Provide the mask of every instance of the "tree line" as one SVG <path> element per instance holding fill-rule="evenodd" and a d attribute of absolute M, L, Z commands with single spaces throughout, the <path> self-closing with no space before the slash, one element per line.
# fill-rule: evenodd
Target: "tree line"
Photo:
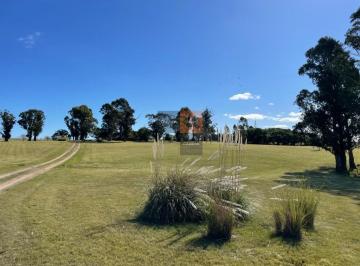
<path fill-rule="evenodd" d="M 295 102 L 301 110 L 301 121 L 295 126 L 294 130 L 252 128 L 247 126 L 247 122 L 244 118 L 240 119 L 238 126 L 246 127 L 248 143 L 261 144 L 301 144 L 316 145 L 334 154 L 336 172 L 345 172 L 356 168 L 353 151 L 358 145 L 360 137 L 360 65 L 359 61 L 360 51 L 360 8 L 350 16 L 351 26 L 345 35 L 345 39 L 343 43 L 328 36 L 320 38 L 317 44 L 306 52 L 306 62 L 298 71 L 299 75 L 307 75 L 313 82 L 316 87 L 314 91 L 302 90 L 297 96 Z M 53 138 L 70 136 L 74 140 L 86 140 L 90 135 L 99 140 L 134 140 L 145 141 L 152 137 L 156 140 L 158 136 L 178 141 L 195 140 L 216 140 L 215 124 L 213 124 L 211 111 L 207 109 L 199 115 L 192 111 L 187 107 L 183 107 L 174 116 L 164 113 L 148 114 L 148 127 L 141 128 L 137 131 L 133 131 L 131 127 L 135 124 L 134 111 L 126 99 L 120 98 L 102 106 L 100 112 L 102 116 L 101 127 L 97 126 L 98 122 L 93 116 L 93 112 L 87 105 L 74 106 L 68 113 L 64 120 L 68 130 L 59 130 L 54 134 Z M 36 140 L 43 128 L 45 116 L 41 110 L 31 109 L 21 113 L 17 122 L 25 130 L 28 140 Z M 2 111 L 0 115 L 2 126 L 1 136 L 7 141 L 11 138 L 11 131 L 16 121 L 15 116 L 7 111 Z M 176 133 L 173 137 L 167 131 L 169 127 Z"/>

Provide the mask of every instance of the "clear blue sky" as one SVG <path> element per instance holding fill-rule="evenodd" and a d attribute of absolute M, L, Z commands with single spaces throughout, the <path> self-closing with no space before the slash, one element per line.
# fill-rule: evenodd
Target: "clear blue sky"
<path fill-rule="evenodd" d="M 98 119 L 101 104 L 125 96 L 136 111 L 137 122 L 135 128 L 146 125 L 145 115 L 160 110 L 176 110 L 183 106 L 188 106 L 195 111 L 208 107 L 214 112 L 216 121 L 219 125 L 234 124 L 238 115 L 246 115 L 251 119 L 256 118 L 259 127 L 280 126 L 291 126 L 297 118 L 297 108 L 293 103 L 299 89 L 314 87 L 308 78 L 298 76 L 297 70 L 305 61 L 304 52 L 315 44 L 319 38 L 326 35 L 342 40 L 349 25 L 349 15 L 359 7 L 359 2 L 354 0 L 304 0 L 300 1 L 278 0 L 217 0 L 155 0 L 151 1 L 123 0 L 57 0 L 1 0 L 0 8 L 0 109 L 7 109 L 16 114 L 29 108 L 37 108 L 45 111 L 47 118 L 44 130 L 41 136 L 50 135 L 57 129 L 65 127 L 63 118 L 72 106 L 86 104 L 92 108 Z M 18 136 L 24 132 L 16 125 L 13 136 Z"/>

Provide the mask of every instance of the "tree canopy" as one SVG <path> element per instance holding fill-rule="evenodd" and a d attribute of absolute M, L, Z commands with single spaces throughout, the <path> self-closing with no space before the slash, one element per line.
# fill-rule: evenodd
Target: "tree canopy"
<path fill-rule="evenodd" d="M 357 11 L 352 14 L 350 18 L 351 20 L 352 25 L 346 34 L 345 44 L 346 44 L 353 48 L 358 54 L 359 56 L 360 50 L 360 8 L 358 8 Z"/>
<path fill-rule="evenodd" d="M 42 131 L 45 120 L 45 115 L 43 111 L 35 109 L 30 109 L 26 111 L 21 113 L 20 112 L 18 123 L 21 127 L 27 131 L 27 132 L 26 136 L 30 142 L 33 136 L 34 140 L 35 141 L 36 141 L 38 136 Z"/>
<path fill-rule="evenodd" d="M 336 162 L 336 171 L 343 172 L 347 170 L 346 163 L 346 150 L 352 151 L 353 147 L 353 139 L 358 135 L 359 115 L 360 108 L 359 73 L 355 65 L 355 61 L 337 40 L 327 37 L 320 39 L 317 45 L 306 52 L 307 61 L 299 70 L 299 75 L 308 75 L 313 82 L 318 88 L 311 92 L 305 89 L 300 92 L 295 101 L 302 111 L 303 115 L 302 120 L 297 126 L 297 128 L 302 128 L 307 132 L 316 134 L 320 140 L 319 145 L 334 154 Z"/>
<path fill-rule="evenodd" d="M 93 117 L 93 113 L 92 111 L 88 106 L 84 105 L 80 105 L 80 106 L 73 107 L 68 113 L 69 115 L 64 118 L 64 120 L 69 130 L 71 135 L 74 140 L 79 140 L 79 139 L 83 141 L 87 138 L 89 134 L 93 132 L 96 127 L 97 120 Z"/>
<path fill-rule="evenodd" d="M 154 114 L 149 114 L 145 116 L 149 119 L 148 124 L 151 130 L 151 133 L 155 140 L 156 140 L 159 138 L 163 137 L 164 133 L 166 132 L 166 128 L 170 126 L 171 124 L 171 117 L 167 114 L 159 112 L 160 113 Z"/>
<path fill-rule="evenodd" d="M 120 98 L 110 103 L 107 103 L 102 106 L 100 111 L 103 116 L 102 119 L 102 125 L 101 132 L 104 137 L 109 140 L 115 139 L 118 140 L 124 140 L 128 139 L 132 129 L 132 127 L 135 123 L 134 112 L 127 100 L 124 98 Z"/>
<path fill-rule="evenodd" d="M 2 129 L 1 134 L 5 141 L 8 141 L 11 137 L 11 131 L 13 127 L 16 122 L 15 116 L 8 111 L 6 110 L 2 112 L 0 112 L 0 114 Z"/>

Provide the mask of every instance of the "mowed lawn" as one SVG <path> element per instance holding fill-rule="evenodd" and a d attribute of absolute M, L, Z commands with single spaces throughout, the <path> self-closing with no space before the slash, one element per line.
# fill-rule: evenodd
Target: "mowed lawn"
<path fill-rule="evenodd" d="M 243 172 L 244 182 L 252 210 L 252 216 L 249 221 L 235 229 L 233 240 L 224 244 L 208 242 L 203 237 L 206 231 L 206 225 L 151 226 L 138 223 L 134 218 L 146 199 L 150 179 L 149 174 L 150 168 L 149 164 L 152 154 L 150 143 L 128 143 L 83 144 L 78 154 L 64 165 L 32 180 L 0 193 L 0 265 L 20 264 L 25 265 L 174 265 L 350 265 L 360 265 L 360 179 L 336 175 L 332 172 L 333 158 L 329 153 L 308 147 L 295 147 L 247 145 L 242 163 L 249 168 Z M 316 231 L 305 233 L 303 241 L 299 244 L 290 243 L 272 236 L 273 227 L 270 197 L 275 196 L 271 187 L 286 183 L 291 186 L 300 176 L 306 176 L 310 184 L 321 189 L 319 211 L 316 222 Z M 182 162 L 186 157 L 179 156 L 179 145 L 174 143 L 165 145 L 166 163 L 170 165 Z M 198 164 L 209 164 L 208 158 L 217 147 L 215 143 L 205 145 L 203 159 Z"/>
<path fill-rule="evenodd" d="M 14 140 L 16 141 L 3 142 L 5 141 L 0 141 L 0 174 L 6 173 L 44 162 L 48 161 L 55 158 L 65 152 L 69 148 L 71 147 L 71 143 L 65 142 L 43 141 L 31 142 Z"/>

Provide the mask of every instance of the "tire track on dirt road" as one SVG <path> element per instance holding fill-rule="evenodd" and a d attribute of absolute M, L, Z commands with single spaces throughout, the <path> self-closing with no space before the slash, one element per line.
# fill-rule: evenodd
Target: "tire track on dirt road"
<path fill-rule="evenodd" d="M 0 176 L 0 180 L 5 178 L 14 177 L 0 184 L 0 191 L 3 191 L 19 183 L 24 182 L 43 174 L 60 165 L 72 158 L 80 149 L 80 145 L 81 144 L 77 143 L 73 145 L 72 144 L 71 148 L 61 155 L 49 161 L 24 169 L 5 174 Z"/>

